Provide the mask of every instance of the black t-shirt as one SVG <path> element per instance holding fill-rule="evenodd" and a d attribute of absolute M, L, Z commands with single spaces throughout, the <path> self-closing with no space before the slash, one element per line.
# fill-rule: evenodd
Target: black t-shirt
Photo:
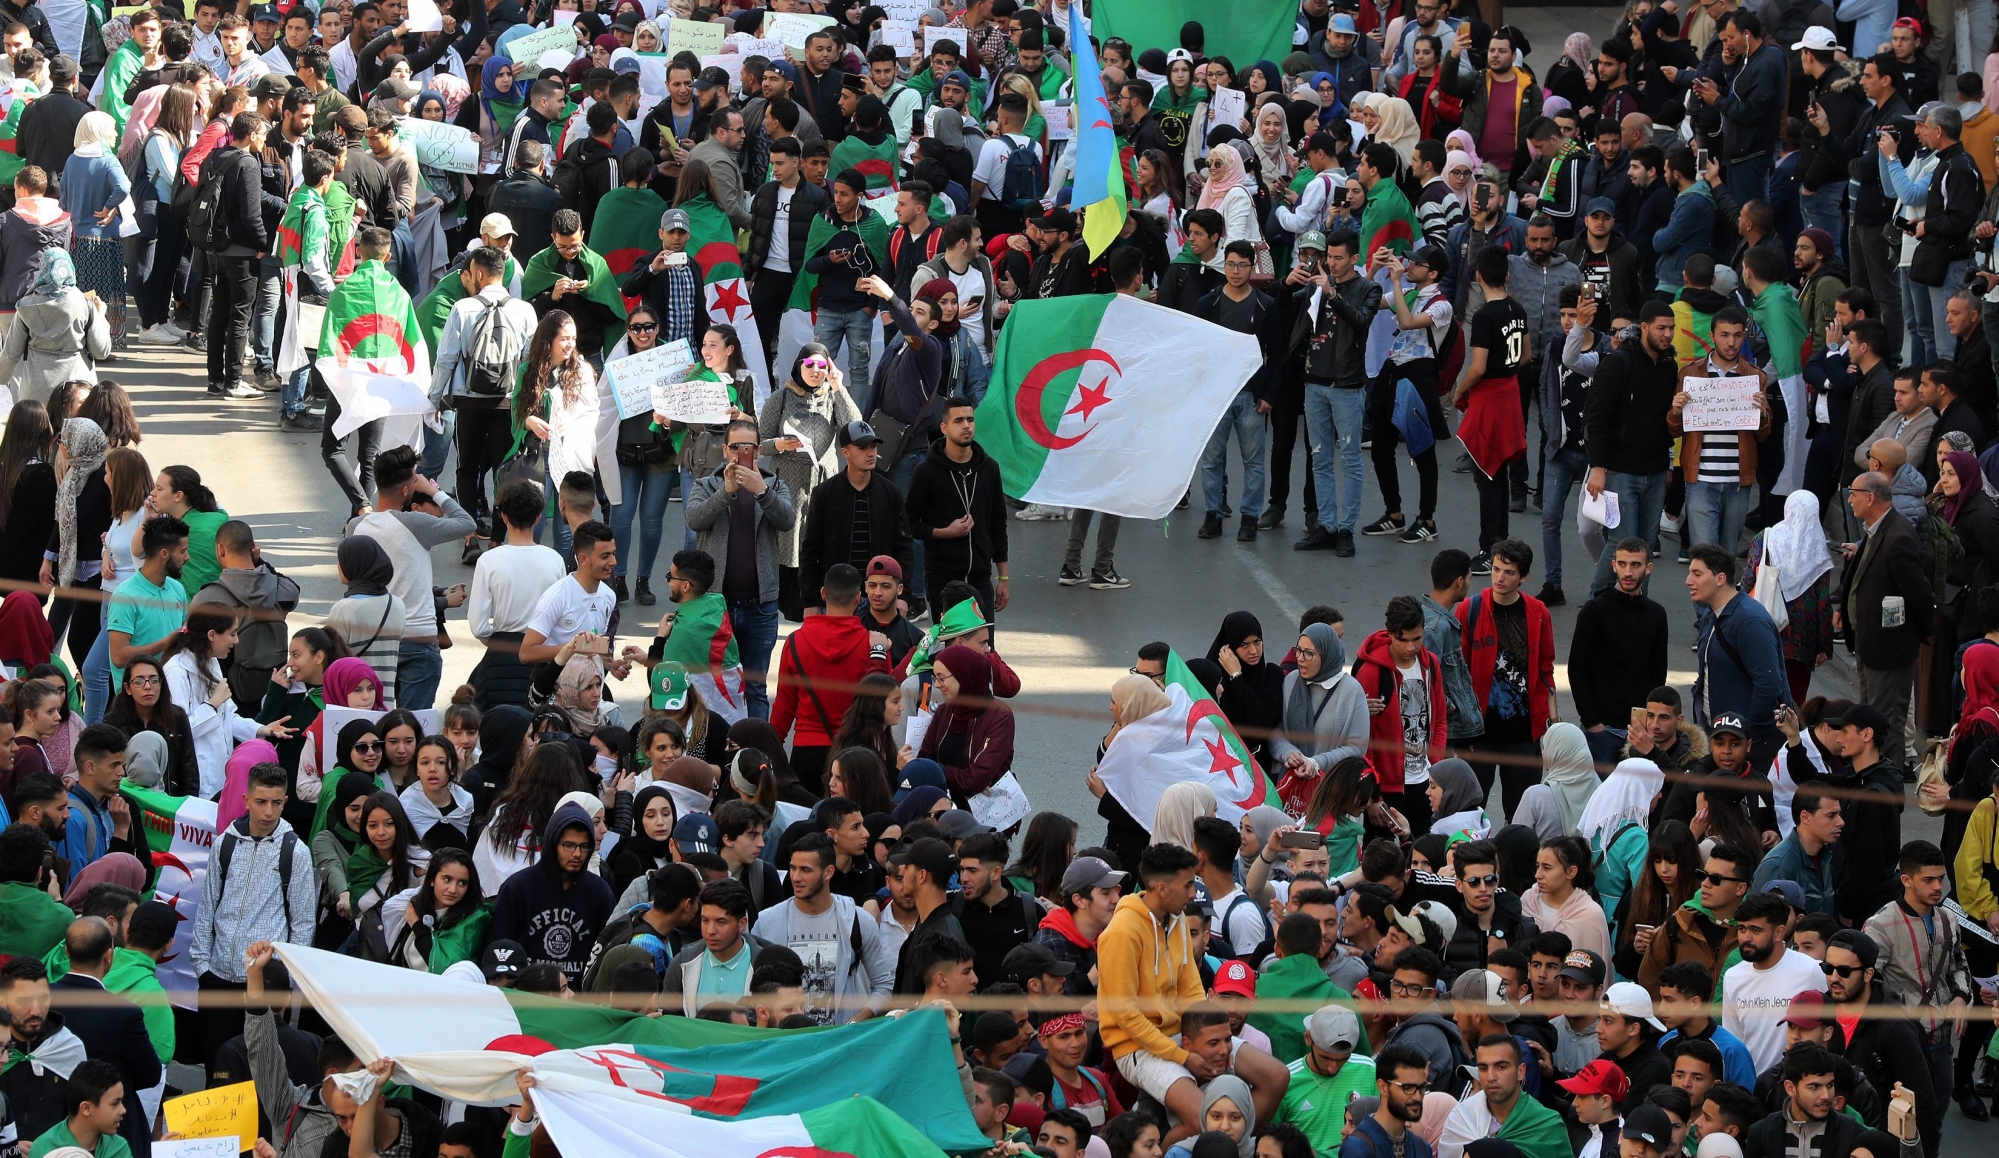
<path fill-rule="evenodd" d="M 1591 379 L 1586 376 L 1564 368 L 1561 372 L 1561 391 L 1560 400 L 1561 414 L 1564 426 L 1562 450 L 1583 450 L 1585 433 L 1584 418 L 1586 398 Z"/>
<path fill-rule="evenodd" d="M 1522 597 L 1507 605 L 1492 601 L 1488 606 L 1494 616 L 1498 646 L 1485 715 L 1488 739 L 1503 742 L 1531 738 L 1531 713 L 1529 707 L 1529 686 L 1530 655 L 1527 634 L 1526 600 Z"/>
<path fill-rule="evenodd" d="M 1253 335 L 1259 322 L 1271 307 L 1270 299 L 1262 292 L 1252 289 L 1248 297 L 1239 302 L 1232 299 L 1225 289 L 1217 295 L 1212 321 L 1225 328 L 1240 333 Z"/>
<path fill-rule="evenodd" d="M 1524 309 L 1511 298 L 1501 298 L 1485 304 L 1473 317 L 1470 347 L 1488 350 L 1484 379 L 1515 377 L 1528 362 L 1528 320 Z"/>
<path fill-rule="evenodd" d="M 726 600 L 760 600 L 760 585 L 756 563 L 757 499 L 746 487 L 741 487 L 729 503 L 730 525 L 722 590 Z"/>

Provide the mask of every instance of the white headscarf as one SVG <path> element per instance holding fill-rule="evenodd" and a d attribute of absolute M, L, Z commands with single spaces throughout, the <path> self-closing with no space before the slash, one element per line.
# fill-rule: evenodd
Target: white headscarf
<path fill-rule="evenodd" d="M 94 157 L 105 156 L 113 150 L 117 139 L 118 129 L 112 117 L 105 113 L 95 111 L 86 113 L 79 121 L 73 135 L 73 150 L 77 156 Z"/>
<path fill-rule="evenodd" d="M 1376 139 L 1395 148 L 1404 166 L 1412 166 L 1414 149 L 1422 136 L 1420 125 L 1409 103 L 1402 98 L 1377 95 L 1372 106 L 1380 118 L 1380 125 L 1375 135 Z"/>
<path fill-rule="evenodd" d="M 1153 820 L 1152 835 L 1154 843 L 1171 842 L 1192 850 L 1194 843 L 1192 824 L 1198 818 L 1215 816 L 1217 805 L 1215 794 L 1207 785 L 1189 781 L 1181 781 L 1167 787 L 1160 797 Z"/>
<path fill-rule="evenodd" d="M 1653 761 L 1640 758 L 1622 760 L 1589 800 L 1577 825 L 1577 831 L 1590 845 L 1593 852 L 1601 851 L 1627 822 L 1635 822 L 1642 826 L 1647 823 L 1652 803 L 1664 784 L 1663 773 Z"/>
<path fill-rule="evenodd" d="M 1560 814 L 1563 832 L 1577 831 L 1581 817 L 1602 783 L 1595 770 L 1583 729 L 1572 723 L 1556 722 L 1545 731 L 1541 744 L 1544 767 L 1543 783 L 1551 789 Z"/>
<path fill-rule="evenodd" d="M 1778 565 L 1782 597 L 1788 602 L 1799 597 L 1821 576 L 1832 569 L 1832 561 L 1820 519 L 1820 504 L 1817 495 L 1801 488 L 1786 498 L 1782 521 L 1764 532 L 1762 559 Z"/>

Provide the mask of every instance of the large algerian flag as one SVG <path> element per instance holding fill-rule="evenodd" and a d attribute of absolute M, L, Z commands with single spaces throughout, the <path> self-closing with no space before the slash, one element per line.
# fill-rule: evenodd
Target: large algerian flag
<path fill-rule="evenodd" d="M 1369 266 L 1376 251 L 1384 247 L 1394 254 L 1407 253 L 1422 235 L 1421 225 L 1408 200 L 1394 181 L 1383 177 L 1367 194 L 1360 227 L 1360 261 L 1363 266 Z"/>
<path fill-rule="evenodd" d="M 131 82 L 143 68 L 144 52 L 136 39 L 128 39 L 111 53 L 91 88 L 90 96 L 97 109 L 111 115 L 121 137 L 130 114 L 130 105 L 125 102 L 124 95 Z"/>
<path fill-rule="evenodd" d="M 895 177 L 898 143 L 893 133 L 887 133 L 879 143 L 871 145 L 857 134 L 851 134 L 836 145 L 830 159 L 830 172 L 834 177 L 850 168 L 860 171 L 866 179 L 866 189 L 870 193 L 897 188 Z"/>
<path fill-rule="evenodd" d="M 698 690 L 705 704 L 732 724 L 746 717 L 745 679 L 740 654 L 725 600 L 719 591 L 711 591 L 695 599 L 678 604 L 660 658 L 681 663 L 687 669 L 689 682 Z"/>
<path fill-rule="evenodd" d="M 431 357 L 411 299 L 381 261 L 363 261 L 336 288 L 326 308 L 316 368 L 341 406 L 342 414 L 331 430 L 341 439 L 369 421 L 384 420 L 381 446 L 420 445 L 422 418 L 434 411 L 428 399 Z"/>
<path fill-rule="evenodd" d="M 467 296 L 460 272 L 453 270 L 448 272 L 416 306 L 418 326 L 430 350 L 438 349 L 441 331 L 456 303 Z M 521 270 L 514 258 L 509 256 L 504 266 L 503 279 L 512 295 L 521 298 Z M 467 250 L 481 247 L 484 243 L 475 239 Z M 337 180 L 332 188 L 341 188 Z"/>
<path fill-rule="evenodd" d="M 215 830 L 217 804 L 197 797 L 182 797 L 140 787 L 127 780 L 121 786 L 121 794 L 141 807 L 135 823 L 146 839 L 153 872 L 153 899 L 171 905 L 180 917 L 171 951 L 160 962 L 156 976 L 164 989 L 188 994 L 190 1009 L 197 984 L 188 953 Z"/>
<path fill-rule="evenodd" d="M 1770 492 L 1781 497 L 1801 487 L 1806 455 L 1807 391 L 1802 368 L 1809 357 L 1811 344 L 1795 291 L 1788 285 L 1777 283 L 1767 286 L 1753 301 L 1752 314 L 1768 345 L 1766 370 L 1775 378 L 1786 408 L 1783 466 Z"/>
<path fill-rule="evenodd" d="M 762 338 L 750 304 L 735 227 L 705 191 L 679 207 L 689 214 L 690 234 L 688 248 L 702 274 L 705 304 L 710 322 L 729 325 L 735 329 L 745 361 L 756 380 L 753 408 L 760 408 L 772 389 L 770 371 L 761 354 Z"/>
<path fill-rule="evenodd" d="M 1086 295 L 1019 303 L 1000 332 L 989 389 L 977 412 L 981 444 L 999 464 L 1006 493 L 1023 501 L 1075 507 L 1143 519 L 1164 518 L 1183 494 L 1217 421 L 1263 361 L 1256 338 L 1127 295 Z"/>
<path fill-rule="evenodd" d="M 731 1122 L 715 1122 L 676 1113 L 673 1107 L 641 1102 L 618 1090 L 582 1089 L 560 1079 L 537 1086 L 536 1101 L 542 1122 L 559 1150 L 566 1154 L 615 1154 L 633 1158 L 943 1158 L 940 1147 L 873 1098 L 862 1096 L 844 1098 L 801 1112 Z"/>
<path fill-rule="evenodd" d="M 814 1112 L 857 1095 L 874 1099 L 933 1145 L 952 1151 L 985 1148 L 959 1086 L 944 1014 L 932 1009 L 818 1030 L 777 1031 L 678 1017 L 647 1018 L 594 1003 L 561 1000 L 481 985 L 300 946 L 278 947 L 298 989 L 361 1059 L 395 1058 L 399 1078 L 445 1097 L 492 1106 L 517 1100 L 516 1075 L 525 1066 L 547 1087 L 617 1098 L 622 1111 L 648 1105 L 670 1115 L 643 1152 L 678 1155 L 657 1146 L 683 1144 L 723 1123 L 759 1137 L 751 1120 L 810 1121 Z M 696 1149 L 691 1153 L 762 1155 L 772 1150 L 764 1146 L 753 1149 Z M 867 1153 L 928 1153 L 890 1148 Z M 616 1153 L 578 1148 L 567 1153 Z"/>
<path fill-rule="evenodd" d="M 1297 26 L 1298 6 L 1293 0 L 1231 0 L 1224 10 L 1227 18 L 1218 19 L 1218 9 L 1212 0 L 1097 0 L 1091 10 L 1091 34 L 1100 40 L 1116 36 L 1130 42 L 1134 53 L 1155 47 L 1166 53 L 1181 47 L 1180 30 L 1189 21 L 1205 24 L 1205 50 L 1210 58 L 1223 54 L 1233 61 L 1279 61 L 1293 50 L 1294 31 Z M 1319 45 L 1303 45 L 1306 52 L 1314 51 Z"/>
<path fill-rule="evenodd" d="M 1162 793 L 1172 784 L 1190 780 L 1208 785 L 1215 793 L 1218 817 L 1235 822 L 1252 807 L 1278 803 L 1275 787 L 1216 703 L 1176 653 L 1169 653 L 1165 676 L 1169 706 L 1120 729 L 1096 770 L 1111 794 L 1149 831 Z"/>
<path fill-rule="evenodd" d="M 650 189 L 620 187 L 607 192 L 598 204 L 588 237 L 588 247 L 602 256 L 611 273 L 621 279 L 637 265 L 659 251 L 658 233 L 661 219 L 668 207 L 664 199 Z"/>
<path fill-rule="evenodd" d="M 0 85 L 0 181 L 10 183 L 25 163 L 19 157 L 17 138 L 21 118 L 28 106 L 43 94 L 32 82 L 18 78 Z"/>

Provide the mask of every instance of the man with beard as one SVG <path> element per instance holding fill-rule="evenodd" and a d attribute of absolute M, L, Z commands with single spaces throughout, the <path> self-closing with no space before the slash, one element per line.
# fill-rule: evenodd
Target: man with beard
<path fill-rule="evenodd" d="M 1793 997 L 1808 990 L 1824 992 L 1828 985 L 1816 962 L 1787 948 L 1782 937 L 1791 912 L 1788 903 L 1777 894 L 1763 893 L 1746 896 L 1735 909 L 1737 945 L 1742 961 L 1724 972 L 1723 1026 L 1743 1042 L 1759 1072 L 1776 1063 L 1783 1054 L 1784 1034 L 1783 1017 Z"/>
<path fill-rule="evenodd" d="M 1608 197 L 1616 207 L 1616 220 L 1628 223 L 1632 221 L 1637 202 L 1637 189 L 1632 182 L 1630 174 L 1630 154 L 1624 145 L 1622 133 L 1618 121 L 1606 118 L 1598 121 L 1594 147 L 1578 178 L 1578 193 L 1586 202 L 1601 197 Z"/>
<path fill-rule="evenodd" d="M 1743 1152 L 1755 1158 L 1773 1158 L 1793 1154 L 1847 1155 L 1852 1151 L 1863 1125 L 1835 1109 L 1835 1075 L 1839 1058 L 1823 1047 L 1803 1044 L 1786 1055 L 1782 1066 L 1786 1099 L 1782 1109 L 1752 1126 L 1744 1140 Z"/>
<path fill-rule="evenodd" d="M 1877 969 L 1885 1002 L 1921 1010 L 1911 1023 L 1924 1035 L 1932 1088 L 1939 1094 L 1952 1086 L 1953 1037 L 1962 1030 L 1973 992 L 1958 922 L 1940 908 L 1948 888 L 1944 853 L 1928 840 L 1912 840 L 1902 848 L 1898 864 L 1902 893 L 1867 919 L 1863 931 L 1882 950 Z M 1933 1127 L 1924 1131 L 1926 1144 L 1934 1154 Z M 1968 1074 L 1961 1092 L 1969 1094 Z"/>
<path fill-rule="evenodd" d="M 1128 122 L 1125 135 L 1137 156 L 1152 150 L 1170 154 L 1164 131 L 1150 107 L 1154 94 L 1152 83 L 1142 79 L 1126 80 L 1119 91 L 1118 108 Z"/>
<path fill-rule="evenodd" d="M 1595 64 L 1598 81 L 1595 92 L 1599 117 L 1599 142 L 1603 126 L 1619 131 L 1624 117 L 1641 111 L 1638 95 L 1631 83 L 1631 67 L 1634 50 L 1629 40 L 1612 37 L 1603 41 Z"/>
<path fill-rule="evenodd" d="M 894 958 L 881 943 L 879 924 L 850 898 L 831 893 L 830 885 L 837 857 L 832 839 L 820 832 L 801 838 L 790 850 L 790 899 L 764 910 L 756 919 L 753 935 L 767 944 L 788 946 L 805 964 L 805 1003 L 807 1015 L 823 1024 L 843 1024 L 862 1014 L 864 1004 L 877 1004 L 887 998 L 893 983 Z"/>
<path fill-rule="evenodd" d="M 1448 1152 L 1484 1137 L 1497 1137 L 1515 1144 L 1527 1154 L 1560 1154 L 1566 1152 L 1566 1130 L 1558 1113 L 1540 1100 L 1526 1096 L 1522 1081 L 1524 1050 L 1517 1038 L 1505 1033 L 1492 1033 L 1479 1040 L 1476 1049 L 1477 1088 L 1459 1102 L 1446 1121 L 1438 1144 Z"/>
<path fill-rule="evenodd" d="M 1799 304 L 1807 334 L 1822 336 L 1834 318 L 1838 297 L 1848 289 L 1836 264 L 1833 237 L 1823 229 L 1808 228 L 1800 234 L 1794 247 L 1793 262 L 1800 280 Z M 1982 346 L 1982 325 L 1974 325 L 1973 330 L 1979 333 Z"/>
<path fill-rule="evenodd" d="M 142 524 L 141 549 L 145 557 L 135 573 L 118 585 L 109 602 L 104 628 L 108 641 L 113 691 L 122 687 L 125 667 L 139 655 L 158 655 L 179 635 L 186 616 L 188 595 L 179 578 L 189 556 L 187 524 L 171 516 L 158 514 Z"/>
<path fill-rule="evenodd" d="M 1388 1044 L 1374 1058 L 1379 1105 L 1375 1113 L 1360 1120 L 1340 1150 L 1340 1158 L 1366 1158 L 1399 1153 L 1404 1158 L 1432 1158 L 1432 1150 L 1418 1133 L 1408 1128 L 1423 1117 L 1423 1103 L 1429 1080 L 1429 1064 L 1421 1052 L 1408 1045 Z"/>
<path fill-rule="evenodd" d="M 62 1014 L 50 1010 L 51 998 L 46 966 L 33 956 L 17 956 L 0 967 L 0 1000 L 9 1018 L 0 1031 L 9 1064 L 0 1074 L 0 1096 L 5 1099 L 4 1126 L 17 1139 L 35 1139 L 65 1118 L 64 1085 L 71 1072 L 87 1058 L 82 1041 L 64 1026 Z M 0 864 L 7 860 L 0 845 Z M 21 943 L 10 941 L 10 947 L 21 948 Z"/>
<path fill-rule="evenodd" d="M 1033 247 L 1034 254 L 1027 281 L 1021 288 L 1023 299 L 1041 299 L 1094 293 L 1098 291 L 1086 246 L 1076 245 L 1080 227 L 1074 213 L 1066 208 L 1057 208 L 1026 223 L 1027 235 L 1025 242 Z"/>
<path fill-rule="evenodd" d="M 1596 193 L 1586 204 L 1582 231 L 1558 247 L 1556 252 L 1576 265 L 1584 291 L 1593 294 L 1600 311 L 1605 303 L 1609 304 L 1605 319 L 1619 315 L 1635 315 L 1643 295 L 1638 248 L 1615 229 L 1619 215 L 1614 193 Z M 1616 166 L 1620 181 L 1628 182 L 1621 159 Z M 1599 141 L 1599 149 L 1612 140 L 1608 136 Z"/>
<path fill-rule="evenodd" d="M 69 807 L 67 790 L 59 779 L 47 773 L 36 773 L 24 777 L 13 786 L 12 796 L 17 822 L 37 827 L 54 847 L 59 849 L 65 841 Z M 14 759 L 12 721 L 0 726 L 0 774 L 12 774 Z M 61 888 L 67 891 L 71 868 L 67 861 L 57 854 L 54 869 Z"/>
<path fill-rule="evenodd" d="M 1890 1001 L 1877 972 L 1881 949 L 1871 937 L 1859 930 L 1845 929 L 1832 936 L 1822 968 L 1839 1024 L 1853 1027 L 1842 1052 L 1876 1091 L 1891 1091 L 1898 1083 L 1914 1095 L 1918 1127 L 1932 1155 L 1946 1108 L 1942 1088 L 1935 1083 L 1922 1028 L 1908 1017 L 1868 1015 L 1876 1000 L 1886 1004 Z"/>

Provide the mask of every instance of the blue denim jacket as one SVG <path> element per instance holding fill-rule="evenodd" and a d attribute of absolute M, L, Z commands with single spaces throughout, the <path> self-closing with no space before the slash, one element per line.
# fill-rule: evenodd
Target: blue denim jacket
<path fill-rule="evenodd" d="M 1484 731 L 1483 710 L 1476 696 L 1462 644 L 1462 628 L 1451 611 L 1426 595 L 1423 600 L 1425 646 L 1439 658 L 1442 668 L 1448 718 L 1448 737 L 1453 741 L 1481 735 Z"/>

